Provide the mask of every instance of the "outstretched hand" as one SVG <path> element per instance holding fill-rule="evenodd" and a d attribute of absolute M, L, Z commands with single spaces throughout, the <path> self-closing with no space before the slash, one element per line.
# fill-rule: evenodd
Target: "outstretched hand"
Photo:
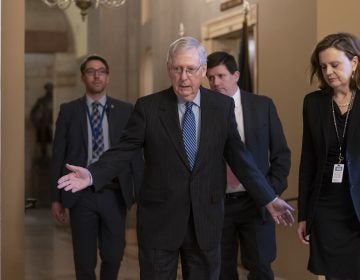
<path fill-rule="evenodd" d="M 66 191 L 71 191 L 74 193 L 82 190 L 91 185 L 91 175 L 89 171 L 85 168 L 68 164 L 66 164 L 66 168 L 72 172 L 62 177 L 58 180 L 58 184 L 57 188 L 59 189 L 63 189 Z"/>
<path fill-rule="evenodd" d="M 272 216 L 272 217 L 276 224 L 282 224 L 286 226 L 289 225 L 291 226 L 294 222 L 294 218 L 292 214 L 294 210 L 292 207 L 283 200 L 279 198 L 278 198 L 273 201 L 267 204 L 266 207 Z"/>

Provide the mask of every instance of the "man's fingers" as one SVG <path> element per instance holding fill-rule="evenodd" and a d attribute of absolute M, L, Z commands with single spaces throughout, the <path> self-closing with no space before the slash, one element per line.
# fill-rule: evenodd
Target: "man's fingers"
<path fill-rule="evenodd" d="M 278 216 L 273 216 L 273 219 L 276 224 L 280 224 L 280 221 Z"/>
<path fill-rule="evenodd" d="M 294 222 L 294 218 L 291 213 L 290 210 L 287 210 L 287 211 L 280 215 L 276 216 L 273 217 L 275 222 L 278 224 L 281 224 L 286 226 L 290 225 L 291 226 Z"/>
<path fill-rule="evenodd" d="M 68 187 L 71 183 L 70 178 L 64 178 L 69 176 L 67 175 L 63 177 L 58 180 L 58 184 L 57 188 L 60 189 Z"/>
<path fill-rule="evenodd" d="M 69 170 L 75 172 L 78 170 L 78 167 L 74 165 L 68 164 L 66 164 L 65 167 Z"/>
<path fill-rule="evenodd" d="M 292 207 L 288 204 L 287 205 L 287 209 L 292 212 L 294 212 L 294 208 Z"/>

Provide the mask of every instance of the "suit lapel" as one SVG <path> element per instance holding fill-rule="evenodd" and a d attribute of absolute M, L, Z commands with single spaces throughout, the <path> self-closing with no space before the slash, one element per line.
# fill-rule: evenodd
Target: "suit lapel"
<path fill-rule="evenodd" d="M 252 101 L 251 103 L 251 96 L 248 95 L 251 93 L 248 93 L 241 91 L 241 103 L 243 115 L 244 130 L 246 146 L 252 145 L 250 144 L 252 143 L 256 143 L 255 139 L 251 138 L 256 135 L 257 135 L 256 130 L 257 117 L 256 110 L 256 105 L 255 107 Z"/>
<path fill-rule="evenodd" d="M 329 133 L 330 125 L 332 125 L 332 122 L 329 122 L 331 111 L 332 94 L 331 94 L 330 90 L 326 90 L 322 92 L 321 93 L 320 98 L 320 102 L 319 106 L 317 106 L 315 114 L 319 114 L 320 116 L 320 124 L 322 133 L 323 141 L 322 143 L 325 143 L 325 149 L 326 153 L 324 154 L 327 154 L 328 150 L 328 137 Z"/>
<path fill-rule="evenodd" d="M 114 111 L 115 106 L 113 101 L 111 97 L 107 96 L 106 106 L 105 111 L 106 109 L 106 116 L 108 121 L 109 139 L 110 143 L 110 147 L 114 145 L 114 144 L 117 139 L 115 139 L 116 132 L 116 128 L 114 124 L 116 123 L 114 120 L 114 115 L 112 112 L 113 109 Z"/>
<path fill-rule="evenodd" d="M 357 91 L 356 94 L 351 112 L 350 111 L 349 119 L 347 137 L 347 145 L 351 145 L 350 142 L 353 138 L 354 133 L 359 129 L 360 125 L 360 95 L 359 97 L 360 91 Z M 353 143 L 356 145 L 358 145 L 358 143 Z"/>
<path fill-rule="evenodd" d="M 213 128 L 211 120 L 215 120 L 214 115 L 216 108 L 210 101 L 207 94 L 205 89 L 201 88 L 200 89 L 201 94 L 200 99 L 200 124 L 201 122 L 200 131 L 200 138 L 197 155 L 196 161 L 193 170 L 194 173 L 201 162 L 202 158 L 205 158 L 206 153 L 207 149 L 206 147 L 207 143 L 213 136 L 212 128 Z"/>
<path fill-rule="evenodd" d="M 86 99 L 87 98 L 84 97 L 80 98 L 79 106 L 80 118 L 81 126 L 82 138 L 84 142 L 84 146 L 86 147 L 86 152 L 88 149 L 88 134 L 87 115 L 87 108 Z"/>
<path fill-rule="evenodd" d="M 184 164 L 189 167 L 188 161 L 183 143 L 180 125 L 178 113 L 178 109 L 177 100 L 176 96 L 171 87 L 170 89 L 163 94 L 162 99 L 160 103 L 159 110 L 159 115 L 160 119 L 166 130 L 169 137 L 174 145 L 176 150 Z"/>

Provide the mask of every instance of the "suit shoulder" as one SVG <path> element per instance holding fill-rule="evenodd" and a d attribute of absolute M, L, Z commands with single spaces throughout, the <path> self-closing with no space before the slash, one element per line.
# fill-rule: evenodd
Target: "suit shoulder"
<path fill-rule="evenodd" d="M 119 106 L 120 107 L 132 109 L 133 108 L 133 104 L 129 102 L 121 100 L 108 96 L 107 99 L 108 97 L 108 102 L 113 105 Z"/>
<path fill-rule="evenodd" d="M 70 101 L 64 102 L 60 104 L 60 109 L 67 110 L 75 109 L 79 107 L 78 106 L 82 105 L 84 101 L 83 97 L 79 98 L 78 98 Z"/>
<path fill-rule="evenodd" d="M 317 91 L 313 91 L 305 95 L 304 100 L 309 100 L 321 98 L 321 96 L 323 96 L 327 94 L 329 92 L 326 90 L 315 90 Z"/>
<path fill-rule="evenodd" d="M 247 92 L 241 91 L 241 94 L 248 98 L 257 102 L 266 103 L 273 103 L 273 99 L 268 96 L 260 94 L 256 94 Z"/>
<path fill-rule="evenodd" d="M 329 101 L 330 101 L 331 91 L 329 90 L 317 90 L 307 94 L 304 98 L 303 103 L 303 110 L 305 110 L 313 112 L 319 112 L 319 107 L 326 106 L 328 100 Z"/>
<path fill-rule="evenodd" d="M 203 88 L 201 88 L 201 94 L 210 101 L 217 103 L 221 103 L 230 104 L 232 101 L 233 103 L 233 98 L 215 91 L 209 89 Z"/>
<path fill-rule="evenodd" d="M 176 96 L 173 91 L 172 88 L 167 88 L 169 89 L 162 90 L 145 96 L 141 97 L 137 100 L 137 103 L 146 104 L 146 103 L 151 104 L 149 103 L 153 104 L 161 102 L 161 100 L 171 98 L 176 98 Z"/>

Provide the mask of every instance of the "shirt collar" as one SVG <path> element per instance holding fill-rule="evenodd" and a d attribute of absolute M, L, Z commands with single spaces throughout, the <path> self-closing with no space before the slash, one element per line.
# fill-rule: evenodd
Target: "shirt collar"
<path fill-rule="evenodd" d="M 192 101 L 197 107 L 200 107 L 200 89 L 199 89 L 195 97 Z M 177 96 L 178 104 L 183 105 L 187 102 L 188 101 L 186 101 L 182 98 L 179 96 Z"/>
<path fill-rule="evenodd" d="M 98 102 L 104 107 L 106 104 L 107 98 L 105 94 L 104 96 L 103 96 L 98 100 L 97 101 Z M 96 101 L 95 100 L 93 100 L 90 96 L 86 95 L 86 100 L 87 106 L 91 106 L 92 103 Z"/>
<path fill-rule="evenodd" d="M 232 97 L 234 99 L 235 107 L 240 107 L 241 105 L 241 93 L 239 87 L 238 87 L 236 92 L 235 93 Z"/>

